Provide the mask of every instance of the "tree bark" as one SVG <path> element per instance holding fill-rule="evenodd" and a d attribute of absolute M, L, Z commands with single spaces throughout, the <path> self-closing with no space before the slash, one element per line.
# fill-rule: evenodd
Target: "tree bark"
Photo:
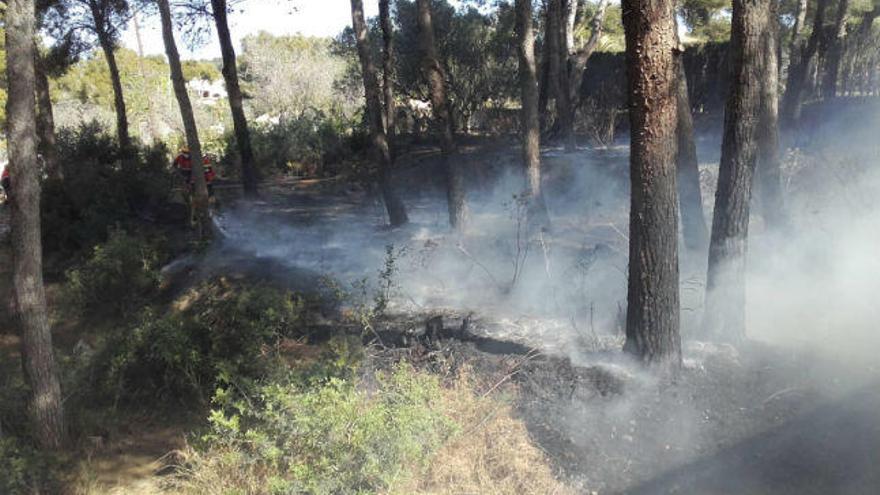
<path fill-rule="evenodd" d="M 566 0 L 550 0 L 549 17 L 552 21 L 552 25 L 547 25 L 551 38 L 551 61 L 550 72 L 551 84 L 555 84 L 555 99 L 557 126 L 566 152 L 573 152 L 576 148 L 576 144 L 574 132 L 574 112 L 571 107 L 568 74 L 568 62 L 569 54 L 566 47 L 567 29 Z"/>
<path fill-rule="evenodd" d="M 808 5 L 808 0 L 797 0 L 795 16 L 795 22 L 793 26 L 790 44 L 790 62 L 792 65 L 795 61 L 796 53 L 800 45 L 802 36 L 803 28 L 805 24 Z"/>
<path fill-rule="evenodd" d="M 550 0 L 544 0 L 544 36 L 542 48 L 541 67 L 540 66 L 541 74 L 539 84 L 539 96 L 538 103 L 540 127 L 542 131 L 546 130 L 549 124 L 548 119 L 549 113 L 547 112 L 549 101 L 555 97 L 555 84 L 550 77 L 551 73 L 552 45 L 550 41 L 551 24 L 550 17 Z"/>
<path fill-rule="evenodd" d="M 792 126 L 799 120 L 800 116 L 804 87 L 806 83 L 810 67 L 817 52 L 824 27 L 825 14 L 829 0 L 818 0 L 813 25 L 813 30 L 807 44 L 795 63 L 790 66 L 787 80 L 786 91 L 784 95 L 781 120 L 783 125 Z"/>
<path fill-rule="evenodd" d="M 441 149 L 444 167 L 446 171 L 448 208 L 450 225 L 455 231 L 462 231 L 466 226 L 468 215 L 465 193 L 463 173 L 454 140 L 454 133 L 451 107 L 446 96 L 446 81 L 445 72 L 437 55 L 434 37 L 430 0 L 417 0 L 419 32 L 423 61 L 423 68 L 430 87 L 433 116 L 441 137 Z"/>
<path fill-rule="evenodd" d="M 678 205 L 675 164 L 677 107 L 675 63 L 673 53 L 676 46 L 675 0 L 623 0 L 622 5 L 625 34 L 631 132 L 631 191 L 629 263 L 625 351 L 632 354 L 643 362 L 678 369 L 681 364 L 678 247 Z"/>
<path fill-rule="evenodd" d="M 545 228 L 549 226 L 549 218 L 542 190 L 540 152 L 540 128 L 538 104 L 537 68 L 535 58 L 534 36 L 532 22 L 532 0 L 516 0 L 515 6 L 519 39 L 519 76 L 522 102 L 521 125 L 523 162 L 526 174 L 526 191 L 529 203 L 527 211 L 529 228 Z"/>
<path fill-rule="evenodd" d="M 257 180 L 249 130 L 243 107 L 242 94 L 239 84 L 236 61 L 236 57 L 227 21 L 227 5 L 226 0 L 211 0 L 213 15 L 220 45 L 223 65 L 222 72 L 225 82 L 241 164 L 241 174 L 245 196 L 252 198 L 257 196 Z"/>
<path fill-rule="evenodd" d="M 825 57 L 826 65 L 822 88 L 822 95 L 825 100 L 831 100 L 836 97 L 837 89 L 837 82 L 840 70 L 841 59 L 843 58 L 844 39 L 846 36 L 846 26 L 845 21 L 847 12 L 849 5 L 849 0 L 839 0 L 838 9 L 836 14 L 834 26 L 832 34 L 833 38 L 829 40 L 829 45 L 827 53 Z"/>
<path fill-rule="evenodd" d="M 114 51 L 115 44 L 106 25 L 106 21 L 96 0 L 89 0 L 89 6 L 92 14 L 97 36 L 108 66 L 114 95 L 114 104 L 117 122 L 117 136 L 120 147 L 126 157 L 132 150 L 131 141 L 128 126 L 127 113 L 123 89 Z"/>
<path fill-rule="evenodd" d="M 48 80 L 41 58 L 37 53 L 35 63 L 35 81 L 37 106 L 36 127 L 39 140 L 39 150 L 43 157 L 48 176 L 58 179 L 63 178 L 58 155 L 55 131 L 54 116 Z"/>
<path fill-rule="evenodd" d="M 394 67 L 393 34 L 393 27 L 390 12 L 389 0 L 379 0 L 379 5 L 380 21 L 383 38 L 383 69 L 384 117 L 383 121 L 385 126 L 385 130 L 391 151 L 392 159 L 396 156 L 396 107 L 394 99 L 393 76 Z"/>
<path fill-rule="evenodd" d="M 18 321 L 22 332 L 22 361 L 25 378 L 30 388 L 28 411 L 37 443 L 44 449 L 58 449 L 65 441 L 65 428 L 61 390 L 54 356 L 43 283 L 40 214 L 40 174 L 36 148 L 37 144 L 35 98 L 35 8 L 33 0 L 8 0 L 5 16 L 8 96 L 7 105 L 7 126 L 13 194 L 11 217 L 13 268 L 13 281 Z"/>
<path fill-rule="evenodd" d="M 365 93 L 367 117 L 372 146 L 376 161 L 379 166 L 379 182 L 391 226 L 404 225 L 408 220 L 404 205 L 393 189 L 391 177 L 392 160 L 389 146 L 382 122 L 382 107 L 376 69 L 371 56 L 366 24 L 364 19 L 363 4 L 362 0 L 350 0 L 352 15 L 352 23 L 357 43 L 357 48 L 362 70 Z"/>
<path fill-rule="evenodd" d="M 688 93 L 688 85 L 682 57 L 682 51 L 678 50 L 675 57 L 675 66 L 677 78 L 676 96 L 677 100 L 677 115 L 676 130 L 677 142 L 676 163 L 680 210 L 684 243 L 689 250 L 696 252 L 704 252 L 708 243 L 708 233 L 703 210 L 697 152 L 694 137 L 693 121 Z"/>
<path fill-rule="evenodd" d="M 198 131 L 181 64 L 180 59 L 173 32 L 173 22 L 169 0 L 157 0 L 162 28 L 163 42 L 170 69 L 170 76 L 176 99 L 179 107 L 192 162 L 192 173 L 194 186 L 194 197 L 192 203 L 193 212 L 199 227 L 199 234 L 201 238 L 209 237 L 212 231 L 209 209 L 209 197 L 204 173 L 203 160 Z"/>
<path fill-rule="evenodd" d="M 734 0 L 732 20 L 731 50 L 733 73 L 725 109 L 723 142 L 710 245 L 704 324 L 706 334 L 717 339 L 736 342 L 745 338 L 745 277 L 750 198 L 758 148 L 762 99 L 762 88 L 773 75 L 768 73 L 762 61 L 766 55 L 762 38 L 769 27 L 772 0 Z"/>
<path fill-rule="evenodd" d="M 780 145 L 778 115 L 778 66 L 779 22 L 769 22 L 761 37 L 761 46 L 763 53 L 763 72 L 767 76 L 760 80 L 761 97 L 758 118 L 757 185 L 763 219 L 768 228 L 783 228 L 786 224 L 787 218 L 782 190 Z M 777 19 L 777 3 L 771 0 L 769 6 L 771 19 Z"/>

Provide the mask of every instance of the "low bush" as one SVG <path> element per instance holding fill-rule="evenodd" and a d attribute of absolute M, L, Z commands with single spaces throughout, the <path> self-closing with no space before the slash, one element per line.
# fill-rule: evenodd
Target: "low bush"
<path fill-rule="evenodd" d="M 116 141 L 98 123 L 85 123 L 76 129 L 65 128 L 58 131 L 57 137 L 61 174 L 57 177 L 49 177 L 44 182 L 42 200 L 43 245 L 47 253 L 68 257 L 106 240 L 111 227 L 125 228 L 138 222 L 139 217 L 154 216 L 168 204 L 173 188 L 173 180 L 168 163 L 168 150 L 162 145 L 136 148 L 127 155 L 122 153 Z"/>
<path fill-rule="evenodd" d="M 206 282 L 193 291 L 177 309 L 165 315 L 158 314 L 154 308 L 144 308 L 133 327 L 107 338 L 88 373 L 97 382 L 94 393 L 99 397 L 113 397 L 115 401 L 132 403 L 145 398 L 172 398 L 184 401 L 206 401 L 221 380 L 245 386 L 278 368 L 278 345 L 283 337 L 299 335 L 304 319 L 304 302 L 298 296 L 267 286 L 238 287 L 221 280 Z"/>
<path fill-rule="evenodd" d="M 457 427 L 437 409 L 441 394 L 441 386 L 436 378 L 402 365 L 389 373 L 378 373 L 368 388 L 361 380 L 332 377 L 325 381 L 306 384 L 296 379 L 262 386 L 250 398 L 221 388 L 215 397 L 218 408 L 211 412 L 212 432 L 205 437 L 206 449 L 193 455 L 193 466 L 181 478 L 182 486 L 191 493 L 299 493 L 321 494 L 381 492 L 404 481 L 424 468 L 430 456 Z"/>
<path fill-rule="evenodd" d="M 161 238 L 151 239 L 129 235 L 123 230 L 112 230 L 107 242 L 94 247 L 90 258 L 80 265 L 67 271 L 66 276 L 65 294 L 68 304 L 78 312 L 94 314 L 121 314 L 143 305 L 143 301 L 150 297 L 158 288 L 160 280 L 159 269 L 167 259 L 167 251 Z"/>
<path fill-rule="evenodd" d="M 53 466 L 54 460 L 12 437 L 0 436 L 0 493 L 4 494 L 47 493 L 59 493 L 60 482 L 51 474 L 57 470 Z"/>

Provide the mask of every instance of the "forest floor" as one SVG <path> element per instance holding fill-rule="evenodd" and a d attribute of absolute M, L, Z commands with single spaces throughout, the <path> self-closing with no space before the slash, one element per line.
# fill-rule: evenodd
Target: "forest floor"
<path fill-rule="evenodd" d="M 684 259 L 684 368 L 677 376 L 657 378 L 621 355 L 621 305 L 625 298 L 626 237 L 625 233 L 626 150 L 584 150 L 570 157 L 552 150 L 544 154 L 554 231 L 536 241 L 524 240 L 515 197 L 519 180 L 509 172 L 519 158 L 514 147 L 465 148 L 462 159 L 485 166 L 471 168 L 473 227 L 462 240 L 446 234 L 442 189 L 433 181 L 440 161 L 429 151 L 402 160 L 400 181 L 413 223 L 403 229 L 385 229 L 383 211 L 367 189 L 335 181 L 287 181 L 264 185 L 261 201 L 244 204 L 225 196 L 216 223 L 222 237 L 209 252 L 176 260 L 164 272 L 166 290 L 179 294 L 200 281 L 219 275 L 271 283 L 297 291 L 317 291 L 328 274 L 352 291 L 358 279 L 381 285 L 376 273 L 393 264 L 389 308 L 369 337 L 378 366 L 401 359 L 437 374 L 467 367 L 495 386 L 484 392 L 510 396 L 516 417 L 526 424 L 531 441 L 546 453 L 559 478 L 576 493 L 838 494 L 865 495 L 880 492 L 880 395 L 875 371 L 854 370 L 809 348 L 790 348 L 754 340 L 736 348 L 697 341 L 688 305 L 699 305 L 700 281 L 687 275 L 700 269 L 697 261 Z M 162 456 L 185 448 L 187 436 L 198 427 L 199 410 L 182 417 L 159 413 L 114 420 L 112 431 L 94 440 L 70 480 L 76 494 L 144 494 L 163 493 Z M 7 364 L 17 359 L 18 340 L 0 318 L 0 353 Z M 86 335 L 64 333 L 76 326 L 56 324 L 56 344 L 65 355 Z M 322 328 L 343 325 L 332 310 L 321 315 Z"/>

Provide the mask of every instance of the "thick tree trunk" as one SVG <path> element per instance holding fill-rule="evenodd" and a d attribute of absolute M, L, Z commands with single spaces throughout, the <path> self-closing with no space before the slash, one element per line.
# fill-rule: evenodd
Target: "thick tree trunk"
<path fill-rule="evenodd" d="M 257 193 L 257 180 L 249 130 L 243 107 L 242 94 L 239 84 L 236 61 L 236 57 L 227 21 L 227 5 L 226 0 L 211 0 L 213 15 L 220 45 L 223 65 L 222 72 L 225 82 L 241 164 L 241 174 L 244 192 L 247 197 L 255 197 Z"/>
<path fill-rule="evenodd" d="M 358 53 L 361 65 L 365 92 L 367 117 L 372 145 L 376 161 L 379 166 L 379 181 L 384 201 L 389 217 L 390 225 L 395 226 L 405 224 L 408 220 L 404 205 L 395 192 L 392 185 L 391 175 L 392 159 L 382 121 L 382 107 L 377 72 L 372 60 L 366 25 L 364 18 L 363 5 L 362 0 L 350 0 L 352 15 L 352 23 L 356 38 Z"/>
<path fill-rule="evenodd" d="M 35 80 L 37 107 L 37 116 L 36 127 L 39 140 L 39 150 L 43 157 L 48 176 L 58 179 L 62 178 L 62 171 L 59 163 L 55 131 L 54 114 L 51 99 L 48 79 L 41 59 L 37 54 L 35 62 Z"/>
<path fill-rule="evenodd" d="M 677 81 L 677 121 L 676 125 L 677 145 L 676 162 L 680 209 L 683 237 L 685 245 L 689 250 L 696 252 L 704 252 L 708 243 L 708 231 L 705 220 L 701 193 L 697 151 L 695 146 L 693 122 L 688 93 L 688 85 L 682 57 L 682 51 L 677 51 L 675 58 Z"/>
<path fill-rule="evenodd" d="M 430 0 L 417 0 L 420 41 L 425 75 L 430 87 L 433 116 L 441 137 L 441 148 L 447 179 L 447 194 L 450 226 L 457 231 L 463 230 L 467 222 L 468 214 L 465 193 L 463 173 L 455 145 L 451 107 L 446 96 L 446 82 L 445 73 L 437 55 L 434 38 Z"/>
<path fill-rule="evenodd" d="M 634 355 L 643 362 L 678 368 L 681 362 L 678 248 L 678 205 L 675 164 L 677 107 L 675 62 L 673 52 L 676 46 L 675 0 L 623 0 L 622 6 L 625 34 L 631 132 L 631 189 L 629 270 L 625 351 Z"/>
<path fill-rule="evenodd" d="M 565 27 L 565 49 L 567 54 L 566 56 L 570 55 L 574 53 L 575 37 L 574 32 L 576 25 L 578 0 L 566 0 L 565 19 L 566 26 Z"/>
<path fill-rule="evenodd" d="M 576 113 L 580 103 L 581 89 L 584 71 L 591 56 L 597 48 L 602 35 L 605 16 L 609 5 L 609 0 L 600 0 L 597 11 L 590 23 L 591 27 L 590 37 L 583 48 L 570 54 L 568 62 L 569 71 L 566 87 L 569 93 L 568 105 L 566 110 L 568 114 L 563 123 L 572 127 L 564 131 L 562 135 L 569 136 L 573 145 L 574 139 L 574 131 L 573 127 L 576 119 Z"/>
<path fill-rule="evenodd" d="M 736 342 L 745 338 L 745 277 L 750 198 L 758 148 L 760 125 L 757 116 L 761 114 L 762 88 L 773 75 L 768 73 L 762 62 L 766 56 L 763 37 L 769 27 L 772 0 L 733 0 L 731 48 L 733 73 L 725 110 L 723 142 L 710 245 L 706 300 L 704 316 L 704 330 L 710 336 L 723 340 Z"/>
<path fill-rule="evenodd" d="M 824 27 L 825 14 L 829 0 L 818 0 L 813 25 L 813 31 L 805 47 L 798 58 L 790 67 L 783 102 L 781 120 L 783 125 L 791 127 L 799 120 L 800 116 L 804 89 L 811 66 L 818 50 Z"/>
<path fill-rule="evenodd" d="M 549 15 L 553 25 L 547 27 L 552 40 L 551 51 L 551 64 L 550 72 L 551 84 L 555 84 L 555 99 L 557 127 L 566 152 L 573 152 L 576 148 L 576 144 L 574 132 L 574 112 L 571 106 L 568 73 L 568 62 L 569 54 L 566 46 L 567 32 L 567 21 L 566 8 L 567 0 L 550 0 Z"/>
<path fill-rule="evenodd" d="M 758 119 L 757 186 L 762 216 L 768 228 L 781 228 L 785 226 L 787 218 L 782 191 L 781 166 L 778 115 L 778 67 L 779 23 L 769 22 L 761 37 L 764 67 L 762 73 L 767 75 L 760 80 L 761 101 Z M 777 18 L 777 3 L 770 0 L 770 15 L 773 20 Z"/>
<path fill-rule="evenodd" d="M 393 27 L 390 12 L 389 0 L 379 0 L 380 21 L 383 38 L 383 66 L 384 122 L 386 134 L 391 149 L 392 159 L 396 154 L 396 107 L 394 98 L 393 77 L 394 66 L 393 37 Z"/>
<path fill-rule="evenodd" d="M 89 4 L 100 45 L 105 56 L 109 71 L 114 95 L 114 104 L 117 122 L 117 135 L 120 147 L 126 155 L 131 152 L 131 141 L 129 133 L 126 107 L 121 79 L 114 52 L 115 46 L 105 24 L 105 20 L 98 5 L 94 0 L 90 0 Z"/>
<path fill-rule="evenodd" d="M 194 196 L 192 204 L 194 216 L 199 225 L 200 237 L 209 237 L 212 231 L 209 210 L 209 199 L 206 180 L 204 174 L 203 161 L 198 131 L 181 64 L 180 59 L 173 32 L 173 22 L 169 0 L 157 0 L 160 16 L 164 46 L 170 69 L 170 75 L 175 95 L 180 111 L 192 163 L 192 173 L 194 185 Z"/>
<path fill-rule="evenodd" d="M 540 69 L 541 73 L 539 84 L 539 96 L 538 103 L 540 128 L 543 133 L 548 127 L 549 123 L 548 119 L 549 113 L 547 112 L 549 101 L 556 97 L 553 93 L 555 89 L 554 84 L 550 77 L 551 67 L 551 52 L 552 44 L 549 40 L 550 24 L 549 1 L 545 0 L 544 3 L 545 7 L 544 12 L 545 26 Z"/>
<path fill-rule="evenodd" d="M 521 127 L 523 160 L 526 174 L 526 189 L 529 201 L 527 213 L 530 228 L 544 228 L 549 226 L 549 218 L 542 190 L 540 152 L 540 128 L 538 104 L 537 70 L 534 49 L 534 36 L 532 22 L 532 0 L 516 0 L 515 6 L 517 19 L 517 28 L 519 39 L 519 76 L 522 102 Z"/>
<path fill-rule="evenodd" d="M 8 0 L 5 18 L 8 96 L 7 105 L 7 126 L 13 194 L 11 217 L 13 268 L 13 281 L 18 320 L 22 334 L 22 361 L 25 377 L 30 389 L 28 410 L 36 440 L 43 449 L 58 449 L 65 441 L 65 429 L 61 391 L 54 357 L 43 283 L 40 214 L 40 174 L 36 148 L 35 71 L 35 24 L 33 0 Z"/>
<path fill-rule="evenodd" d="M 833 38 L 829 40 L 828 50 L 825 57 L 825 72 L 822 87 L 822 95 L 825 100 L 830 100 L 836 98 L 838 76 L 839 76 L 841 60 L 843 57 L 844 38 L 846 37 L 846 26 L 845 21 L 847 12 L 849 5 L 849 0 L 839 0 L 838 8 L 832 33 Z"/>
<path fill-rule="evenodd" d="M 790 63 L 795 64 L 796 52 L 799 48 L 801 41 L 803 29 L 806 19 L 808 4 L 808 0 L 797 0 L 795 16 L 795 21 L 792 30 L 789 53 L 790 55 Z"/>

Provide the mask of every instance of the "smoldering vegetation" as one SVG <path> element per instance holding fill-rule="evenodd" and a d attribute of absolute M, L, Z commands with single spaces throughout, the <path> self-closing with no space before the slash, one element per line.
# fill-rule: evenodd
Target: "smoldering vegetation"
<path fill-rule="evenodd" d="M 430 182 L 439 164 L 430 154 L 403 158 L 397 176 L 411 212 L 411 224 L 399 229 L 384 229 L 383 209 L 368 189 L 339 184 L 301 184 L 276 191 L 265 202 L 225 210 L 217 223 L 224 237 L 215 257 L 254 257 L 298 271 L 303 288 L 319 288 L 329 277 L 347 289 L 380 284 L 381 272 L 391 273 L 389 315 L 403 315 L 409 321 L 443 315 L 447 325 L 458 327 L 466 318 L 472 332 L 500 341 L 521 344 L 559 361 L 566 370 L 600 370 L 617 384 L 609 389 L 575 373 L 548 373 L 556 361 L 521 374 L 517 380 L 523 393 L 518 409 L 538 443 L 551 454 L 573 486 L 587 491 L 663 493 L 677 486 L 707 487 L 706 478 L 691 477 L 692 472 L 714 472 L 712 484 L 785 493 L 860 493 L 874 481 L 866 465 L 851 465 L 845 473 L 816 457 L 825 451 L 841 451 L 847 436 L 814 438 L 816 424 L 840 429 L 848 422 L 875 432 L 879 413 L 869 407 L 878 372 L 873 350 L 880 342 L 876 332 L 880 266 L 876 253 L 880 240 L 880 152 L 878 112 L 853 107 L 817 115 L 784 158 L 784 185 L 789 223 L 783 230 L 769 231 L 753 207 L 747 281 L 748 344 L 738 348 L 701 341 L 700 329 L 706 254 L 681 250 L 682 327 L 685 369 L 674 379 L 653 377 L 620 354 L 626 297 L 628 186 L 628 151 L 625 146 L 582 150 L 570 155 L 551 148 L 543 150 L 544 185 L 553 228 L 545 233 L 529 229 L 521 196 L 523 180 L 515 147 L 463 153 L 459 158 L 468 162 L 471 221 L 463 237 L 449 234 L 443 184 Z M 705 131 L 700 152 L 704 205 L 709 222 L 717 170 L 716 136 Z M 759 472 L 737 453 L 743 444 L 767 457 Z M 871 447 L 867 441 L 844 455 L 855 460 Z M 723 484 L 724 477 L 757 479 L 752 485 Z M 800 451 L 787 465 L 780 460 L 789 448 Z M 842 486 L 841 476 L 856 482 Z"/>

